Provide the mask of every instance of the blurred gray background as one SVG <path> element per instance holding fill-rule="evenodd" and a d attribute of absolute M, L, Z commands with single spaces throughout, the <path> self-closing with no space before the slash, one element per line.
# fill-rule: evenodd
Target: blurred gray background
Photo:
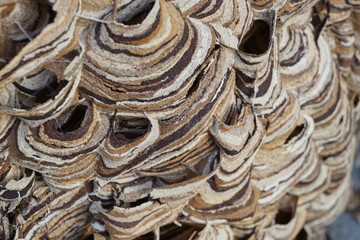
<path fill-rule="evenodd" d="M 328 234 L 331 238 L 331 240 L 360 240 L 360 224 L 353 213 L 345 212 L 337 218 L 333 224 L 329 226 L 328 230 Z M 353 170 L 352 175 L 355 191 L 360 191 L 360 149 L 359 147 Z"/>

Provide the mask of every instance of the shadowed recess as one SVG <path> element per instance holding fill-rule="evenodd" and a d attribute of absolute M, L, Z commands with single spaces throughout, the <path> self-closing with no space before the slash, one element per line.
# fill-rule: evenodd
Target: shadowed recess
<path fill-rule="evenodd" d="M 290 134 L 285 141 L 285 144 L 289 143 L 292 139 L 300 134 L 303 130 L 305 126 L 306 125 L 302 124 L 300 125 L 295 127 L 295 128 Z"/>
<path fill-rule="evenodd" d="M 245 53 L 259 55 L 264 53 L 268 50 L 270 43 L 270 29 L 269 24 L 262 20 L 255 20 L 251 28 L 247 34 L 244 37 L 240 45 L 239 50 Z"/>
<path fill-rule="evenodd" d="M 279 210 L 275 217 L 275 223 L 278 224 L 284 225 L 288 224 L 291 220 L 292 219 L 292 215 L 291 211 L 290 211 L 286 209 L 279 209 Z"/>
<path fill-rule="evenodd" d="M 308 235 L 304 228 L 301 229 L 301 230 L 297 235 L 295 239 L 296 240 L 308 240 Z"/>
<path fill-rule="evenodd" d="M 193 94 L 193 93 L 197 91 L 200 85 L 200 82 L 204 75 L 204 70 L 202 70 L 196 77 L 193 82 L 187 93 L 186 98 L 187 98 Z"/>
<path fill-rule="evenodd" d="M 140 199 L 139 199 L 134 202 L 130 202 L 129 205 L 130 208 L 132 208 L 142 205 L 144 203 L 148 202 L 149 198 L 148 200 L 148 196 L 145 197 Z"/>
<path fill-rule="evenodd" d="M 83 105 L 80 105 L 76 107 L 71 114 L 64 124 L 62 124 L 60 128 L 59 128 L 56 130 L 63 133 L 72 132 L 78 129 L 81 125 L 85 117 L 86 112 L 87 110 L 87 106 Z"/>
<path fill-rule="evenodd" d="M 354 100 L 353 98 L 353 104 L 355 108 L 358 104 L 359 102 L 359 96 L 355 96 Z"/>
<path fill-rule="evenodd" d="M 20 1 L 17 3 L 11 3 L 11 2 L 1 5 L 0 14 L 1 29 L 0 34 L 0 70 L 4 67 L 33 39 L 42 32 L 45 27 L 53 22 L 56 16 L 56 12 L 53 11 L 51 4 L 47 1 L 41 1 Z M 25 8 L 29 9 L 30 14 L 24 14 L 18 6 L 25 5 Z M 16 20 L 9 21 L 10 16 Z"/>
<path fill-rule="evenodd" d="M 144 8 L 138 12 L 136 13 L 128 19 L 124 21 L 117 21 L 126 25 L 133 26 L 131 25 L 141 24 L 145 19 L 148 15 L 152 9 L 154 5 L 154 2 L 147 2 Z"/>
<path fill-rule="evenodd" d="M 190 238 L 195 232 L 199 232 L 203 229 L 192 226 L 187 225 L 183 223 L 182 222 L 182 226 L 179 226 L 175 224 L 170 224 L 160 227 L 160 234 L 161 238 L 159 239 L 192 239 Z M 150 232 L 142 236 L 135 238 L 135 240 L 151 240 L 156 239 L 154 233 Z"/>
<path fill-rule="evenodd" d="M 59 81 L 57 77 L 53 72 L 43 69 L 36 73 L 28 76 L 28 77 L 13 83 L 13 85 L 18 89 L 17 94 L 19 98 L 20 108 L 29 109 L 38 105 L 42 104 L 51 99 L 55 100 L 54 99 L 59 92 L 68 84 L 68 80 L 63 80 Z M 33 86 L 34 81 L 43 82 L 38 86 Z"/>
<path fill-rule="evenodd" d="M 116 138 L 121 141 L 131 142 L 145 135 L 150 128 L 150 124 L 151 125 L 149 120 L 145 118 L 119 118 L 115 120 L 115 126 L 114 133 Z"/>
<path fill-rule="evenodd" d="M 85 240 L 94 240 L 95 239 L 93 235 L 89 235 L 85 238 L 83 239 Z"/>

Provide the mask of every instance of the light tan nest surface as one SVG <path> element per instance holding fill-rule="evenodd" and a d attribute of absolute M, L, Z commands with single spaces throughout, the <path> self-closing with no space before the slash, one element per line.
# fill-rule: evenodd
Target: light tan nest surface
<path fill-rule="evenodd" d="M 344 210 L 351 192 L 350 174 L 356 145 L 355 132 L 359 116 L 360 68 L 360 0 L 277 0 L 172 0 L 119 0 L 51 0 L 47 1 L 1 0 L 0 8 L 0 239 L 135 239 L 216 239 L 220 240 L 243 239 L 321 239 L 327 226 Z"/>

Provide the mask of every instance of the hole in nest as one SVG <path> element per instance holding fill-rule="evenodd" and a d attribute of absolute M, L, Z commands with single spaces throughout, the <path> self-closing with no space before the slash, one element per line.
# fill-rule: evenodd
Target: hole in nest
<path fill-rule="evenodd" d="M 187 98 L 193 94 L 193 93 L 197 91 L 200 85 L 200 82 L 204 75 L 204 70 L 202 70 L 196 77 L 188 91 L 186 97 Z"/>
<path fill-rule="evenodd" d="M 2 33 L 0 33 L 0 70 L 8 64 L 21 50 L 25 46 L 34 38 L 41 33 L 46 26 L 54 21 L 56 14 L 52 9 L 52 6 L 47 3 L 32 1 L 23 1 L 25 2 L 13 3 L 4 5 L 0 14 L 2 21 Z"/>
<path fill-rule="evenodd" d="M 324 2 L 318 2 L 313 8 L 312 17 L 310 23 L 313 26 L 315 39 L 316 40 L 318 39 L 322 31 L 326 25 L 326 21 L 328 17 L 328 7 L 326 3 Z"/>
<path fill-rule="evenodd" d="M 154 233 L 155 232 L 148 232 L 148 233 L 139 237 L 135 238 L 135 240 L 152 240 L 156 239 Z"/>
<path fill-rule="evenodd" d="M 18 97 L 20 105 L 20 108 L 29 109 L 38 105 L 44 103 L 50 99 L 54 99 L 59 92 L 67 85 L 68 81 L 64 80 L 58 81 L 57 76 L 53 72 L 43 69 L 17 82 L 14 82 L 13 85 L 17 88 L 18 92 Z"/>
<path fill-rule="evenodd" d="M 160 239 L 173 239 L 175 235 L 178 239 L 191 239 L 192 234 L 195 232 L 199 232 L 203 229 L 200 227 L 196 227 L 188 225 L 187 225 L 183 223 L 182 226 L 174 225 L 176 224 L 171 224 L 165 225 L 160 227 Z M 155 239 L 154 236 L 154 232 L 150 232 L 146 234 L 137 238 L 134 239 L 138 240 L 151 240 Z"/>
<path fill-rule="evenodd" d="M 306 125 L 302 124 L 300 125 L 295 127 L 295 128 L 290 134 L 285 141 L 285 144 L 289 143 L 292 139 L 300 134 L 303 130 L 305 126 Z"/>
<path fill-rule="evenodd" d="M 204 78 L 204 74 L 205 76 L 207 71 L 208 73 L 209 67 L 210 69 L 211 62 L 206 62 L 202 67 L 201 71 L 197 74 L 193 82 L 186 95 L 186 98 L 190 96 L 198 90 L 202 79 Z M 220 45 L 219 44 L 215 44 L 214 48 L 212 50 L 212 54 L 220 49 Z"/>
<path fill-rule="evenodd" d="M 225 120 L 224 119 L 224 124 L 228 125 L 229 126 L 236 124 L 237 121 L 239 116 L 239 112 L 241 111 L 241 107 L 240 105 L 240 109 L 236 109 L 238 108 L 234 105 L 230 105 L 232 106 L 229 109 L 229 111 Z"/>
<path fill-rule="evenodd" d="M 342 116 L 339 121 L 339 125 L 338 123 L 339 126 L 343 121 L 343 116 Z"/>
<path fill-rule="evenodd" d="M 130 208 L 132 208 L 142 205 L 144 203 L 148 202 L 149 198 L 148 200 L 148 196 L 145 197 L 140 199 L 139 199 L 134 202 L 130 202 L 129 205 Z"/>
<path fill-rule="evenodd" d="M 111 211 L 114 207 L 116 204 L 115 200 L 112 198 L 110 199 L 109 199 L 101 201 L 101 204 L 102 208 L 103 208 L 108 211 Z"/>
<path fill-rule="evenodd" d="M 306 240 L 308 239 L 308 235 L 305 229 L 303 227 L 301 230 L 297 235 L 295 239 L 296 240 Z"/>
<path fill-rule="evenodd" d="M 87 106 L 83 105 L 78 105 L 72 112 L 64 124 L 62 124 L 60 128 L 57 129 L 57 131 L 63 133 L 72 132 L 80 128 L 81 125 L 85 117 L 86 112 L 87 110 Z"/>
<path fill-rule="evenodd" d="M 79 49 L 74 49 L 63 56 L 64 60 L 65 61 L 70 62 L 76 57 L 80 55 L 81 50 Z"/>
<path fill-rule="evenodd" d="M 252 27 L 249 31 L 244 37 L 243 41 L 240 45 L 239 50 L 245 53 L 259 55 L 264 53 L 268 50 L 270 43 L 270 28 L 267 22 L 266 22 L 262 20 L 255 20 Z"/>
<path fill-rule="evenodd" d="M 118 140 L 127 142 L 131 142 L 139 138 L 140 138 L 146 134 L 150 128 L 151 124 L 149 120 L 145 118 L 130 118 L 128 119 L 124 118 L 120 118 L 115 120 L 115 128 L 114 132 L 115 136 Z"/>
<path fill-rule="evenodd" d="M 11 213 L 7 213 L 7 215 L 6 215 L 9 221 L 9 225 L 11 226 L 15 226 L 16 224 L 16 217 L 17 217 L 15 212 L 9 212 Z M 6 225 L 5 226 L 6 228 Z"/>
<path fill-rule="evenodd" d="M 284 225 L 288 224 L 294 217 L 294 215 L 296 211 L 297 198 L 293 196 L 289 195 L 284 195 L 286 196 L 283 196 L 280 202 L 279 208 L 277 213 L 275 217 L 275 224 L 279 224 Z"/>
<path fill-rule="evenodd" d="M 139 10 L 134 12 L 134 15 L 133 15 L 129 17 L 124 20 L 120 20 L 118 17 L 118 22 L 127 25 L 131 26 L 134 25 L 141 24 L 145 19 L 148 15 L 152 9 L 154 5 L 154 2 L 148 2 Z"/>
<path fill-rule="evenodd" d="M 287 224 L 291 221 L 292 217 L 293 217 L 291 211 L 287 209 L 279 209 L 279 210 L 275 217 L 275 223 L 278 224 L 286 225 Z"/>
<path fill-rule="evenodd" d="M 355 107 L 358 105 L 359 101 L 359 96 L 356 96 L 355 98 L 354 96 L 353 103 Z"/>
<path fill-rule="evenodd" d="M 94 240 L 95 239 L 93 235 L 89 235 L 83 240 Z"/>
<path fill-rule="evenodd" d="M 202 228 L 198 226 L 194 226 L 186 225 L 185 223 L 181 225 L 183 226 L 179 226 L 175 224 L 171 224 L 160 227 L 160 229 L 161 237 L 164 239 L 171 239 L 172 236 L 182 236 L 181 240 L 182 239 L 190 239 L 192 234 L 196 231 L 196 232 L 200 232 L 202 229 Z"/>
<path fill-rule="evenodd" d="M 79 55 L 79 51 L 80 50 L 76 49 L 63 56 L 59 59 L 55 59 L 51 61 L 42 69 L 36 72 L 30 74 L 22 79 L 12 84 L 17 88 L 20 105 L 20 108 L 30 109 L 31 108 L 44 103 L 50 99 L 54 100 L 56 96 L 68 83 L 68 81 L 64 79 L 64 72 L 66 68 L 75 57 Z"/>

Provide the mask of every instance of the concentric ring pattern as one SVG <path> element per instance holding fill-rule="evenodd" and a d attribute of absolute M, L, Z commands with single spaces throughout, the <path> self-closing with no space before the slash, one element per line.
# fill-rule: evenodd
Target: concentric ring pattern
<path fill-rule="evenodd" d="M 357 123 L 360 117 L 360 1 L 354 0 L 240 0 L 72 0 L 24 1 L 4 0 L 0 6 L 0 240 L 65 239 L 123 240 L 128 239 L 215 239 L 222 240 L 245 239 L 325 239 L 325 228 L 344 210 L 351 195 L 351 172 L 356 146 Z"/>

